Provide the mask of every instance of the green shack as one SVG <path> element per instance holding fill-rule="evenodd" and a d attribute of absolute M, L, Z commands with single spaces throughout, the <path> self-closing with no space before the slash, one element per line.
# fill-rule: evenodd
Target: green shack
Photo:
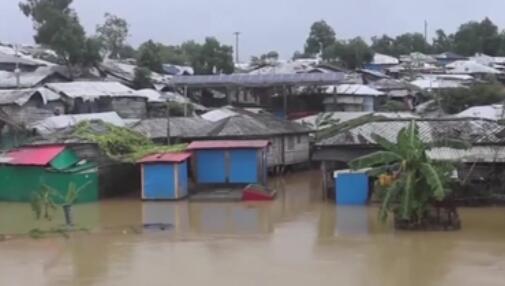
<path fill-rule="evenodd" d="M 65 196 L 70 184 L 74 183 L 77 187 L 86 186 L 79 194 L 77 202 L 79 203 L 97 201 L 99 197 L 98 190 L 98 170 L 95 164 L 82 160 L 70 149 L 63 145 L 47 145 L 43 146 L 30 146 L 12 150 L 0 155 L 0 201 L 27 202 L 31 200 L 33 193 L 40 190 L 46 185 L 61 191 L 61 195 Z"/>

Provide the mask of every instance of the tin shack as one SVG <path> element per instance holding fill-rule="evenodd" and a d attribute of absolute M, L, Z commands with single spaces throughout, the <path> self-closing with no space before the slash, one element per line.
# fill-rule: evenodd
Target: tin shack
<path fill-rule="evenodd" d="M 193 152 L 192 162 L 194 179 L 198 185 L 240 185 L 255 184 L 266 185 L 267 181 L 267 148 L 270 141 L 262 140 L 236 140 L 234 141 L 196 141 L 190 144 L 187 149 Z"/>
<path fill-rule="evenodd" d="M 140 160 L 141 168 L 142 196 L 142 200 L 175 200 L 185 198 L 188 194 L 188 160 L 192 155 L 189 153 L 165 153 L 163 154 L 156 154 L 148 156 Z"/>
<path fill-rule="evenodd" d="M 74 183 L 77 187 L 86 186 L 80 191 L 77 202 L 90 202 L 98 200 L 98 178 L 96 165 L 82 160 L 71 150 L 64 145 L 52 145 L 44 146 L 26 147 L 12 150 L 0 156 L 0 201 L 29 202 L 35 192 L 40 191 L 46 185 L 61 192 L 60 195 L 65 196 L 70 184 Z"/>

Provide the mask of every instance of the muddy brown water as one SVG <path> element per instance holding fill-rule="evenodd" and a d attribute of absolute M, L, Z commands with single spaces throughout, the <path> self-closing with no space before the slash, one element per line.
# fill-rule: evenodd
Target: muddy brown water
<path fill-rule="evenodd" d="M 377 209 L 373 207 L 343 208 L 321 200 L 318 172 L 306 172 L 271 180 L 271 184 L 280 191 L 275 203 L 234 203 L 142 202 L 135 200 L 116 200 L 77 206 L 74 211 L 77 224 L 93 229 L 110 229 L 114 231 L 72 235 L 70 239 L 56 238 L 38 240 L 19 238 L 0 242 L 0 285 L 237 285 L 378 285 L 382 286 L 433 285 L 505 285 L 505 208 L 460 209 L 463 231 L 448 233 L 413 233 L 395 232 L 390 226 L 377 223 Z M 0 233 L 22 233 L 40 225 L 34 221 L 28 205 L 0 203 Z M 169 223 L 175 225 L 169 231 L 132 233 L 123 226 L 145 223 Z M 59 215 L 51 225 L 61 224 L 64 218 Z"/>

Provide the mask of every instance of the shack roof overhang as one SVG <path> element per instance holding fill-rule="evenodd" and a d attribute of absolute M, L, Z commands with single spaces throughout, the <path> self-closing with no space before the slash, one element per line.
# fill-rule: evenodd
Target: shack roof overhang
<path fill-rule="evenodd" d="M 346 74 L 342 72 L 333 72 L 331 73 L 310 73 L 288 74 L 256 74 L 206 75 L 184 76 L 174 76 L 170 81 L 170 85 L 178 87 L 200 88 L 223 87 L 262 87 L 285 86 L 299 86 L 322 85 L 327 85 L 344 83 L 346 78 Z"/>

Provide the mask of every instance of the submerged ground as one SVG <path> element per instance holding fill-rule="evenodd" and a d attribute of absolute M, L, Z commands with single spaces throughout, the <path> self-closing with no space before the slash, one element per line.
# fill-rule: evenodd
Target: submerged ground
<path fill-rule="evenodd" d="M 279 190 L 279 197 L 273 203 L 227 203 L 149 202 L 143 203 L 138 200 L 116 200 L 77 206 L 75 210 L 75 219 L 78 224 L 93 230 L 93 234 L 75 234 L 70 239 L 56 238 L 37 240 L 21 238 L 0 242 L 0 285 L 234 285 L 344 285 L 421 286 L 440 285 L 505 285 L 505 208 L 460 209 L 463 231 L 451 233 L 400 233 L 378 223 L 375 208 L 342 208 L 321 200 L 318 172 L 305 172 L 271 180 L 271 184 Z M 0 203 L 0 233 L 22 233 L 40 225 L 34 221 L 28 205 Z M 169 223 L 175 225 L 171 230 L 164 232 L 146 230 L 138 233 L 129 227 L 145 223 Z M 51 224 L 58 225 L 63 221 L 61 215 Z"/>

